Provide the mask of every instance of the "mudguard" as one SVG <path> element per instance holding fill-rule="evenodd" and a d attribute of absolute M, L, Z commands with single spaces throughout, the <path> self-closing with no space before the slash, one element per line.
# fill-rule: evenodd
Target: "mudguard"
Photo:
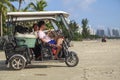
<path fill-rule="evenodd" d="M 70 56 L 77 55 L 77 53 L 73 51 L 69 51 L 68 56 Z"/>

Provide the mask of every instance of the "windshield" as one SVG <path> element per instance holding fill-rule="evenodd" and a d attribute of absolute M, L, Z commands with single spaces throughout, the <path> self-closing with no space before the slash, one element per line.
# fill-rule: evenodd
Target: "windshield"
<path fill-rule="evenodd" d="M 52 19 L 51 22 L 53 26 L 56 31 L 59 30 L 57 25 L 56 24 Z"/>
<path fill-rule="evenodd" d="M 71 41 L 73 37 L 73 34 L 70 28 L 68 23 L 70 22 L 67 20 L 66 19 L 63 15 L 60 15 L 61 21 L 60 20 L 61 26 L 63 28 L 60 28 L 64 31 L 63 32 L 67 38 L 68 37 Z"/>
<path fill-rule="evenodd" d="M 61 14 L 61 18 L 67 30 L 69 30 L 69 28 L 67 22 L 63 16 Z"/>

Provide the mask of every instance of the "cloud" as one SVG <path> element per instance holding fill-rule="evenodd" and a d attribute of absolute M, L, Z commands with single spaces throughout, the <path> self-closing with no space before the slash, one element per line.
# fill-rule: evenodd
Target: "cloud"
<path fill-rule="evenodd" d="M 77 19 L 78 19 L 79 16 L 80 18 L 80 14 L 82 14 L 84 12 L 88 13 L 94 10 L 92 9 L 91 5 L 92 5 L 97 1 L 95 0 L 62 0 L 64 8 L 64 9 L 72 15 L 72 18 Z M 74 15 L 73 16 L 73 14 L 74 14 Z M 82 16 L 81 15 L 81 17 L 82 17 Z"/>
<path fill-rule="evenodd" d="M 74 8 L 79 8 L 83 10 L 89 9 L 92 4 L 96 2 L 96 0 L 73 0 L 75 1 L 71 0 L 63 0 L 64 5 L 67 6 L 65 5 L 69 6 L 71 6 L 69 5 L 76 7 Z"/>
<path fill-rule="evenodd" d="M 90 7 L 90 5 L 91 5 L 95 2 L 97 1 L 95 0 L 81 0 L 81 2 L 80 6 L 82 9 L 86 9 Z"/>

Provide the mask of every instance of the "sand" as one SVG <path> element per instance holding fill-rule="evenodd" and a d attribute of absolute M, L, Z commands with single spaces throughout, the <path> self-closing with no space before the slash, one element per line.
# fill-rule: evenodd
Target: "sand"
<path fill-rule="evenodd" d="M 76 51 L 79 57 L 80 62 L 79 62 L 78 66 L 70 68 L 71 67 L 67 67 L 64 63 L 42 63 L 30 65 L 26 68 L 22 70 L 18 71 L 12 71 L 6 68 L 5 64 L 4 63 L 5 58 L 3 52 L 0 53 L 0 80 L 120 80 L 120 40 L 108 40 L 108 42 L 107 43 L 103 43 L 99 41 L 101 40 L 96 40 L 92 41 L 74 42 L 73 41 L 74 47 L 70 48 L 70 50 Z"/>

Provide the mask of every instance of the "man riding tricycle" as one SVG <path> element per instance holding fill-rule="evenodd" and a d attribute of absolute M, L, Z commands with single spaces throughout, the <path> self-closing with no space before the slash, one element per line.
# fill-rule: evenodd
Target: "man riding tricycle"
<path fill-rule="evenodd" d="M 73 67 L 77 65 L 79 61 L 78 57 L 76 53 L 72 51 L 69 51 L 68 48 L 70 47 L 70 43 L 72 39 L 73 35 L 71 30 L 69 26 L 68 27 L 68 22 L 67 17 L 68 19 L 68 13 L 61 11 L 44 11 L 40 12 L 9 12 L 7 13 L 8 19 L 6 23 L 8 26 L 8 30 L 9 36 L 8 34 L 7 38 L 2 38 L 4 39 L 3 50 L 5 51 L 6 57 L 6 63 L 8 67 L 15 70 L 19 70 L 23 69 L 29 64 L 39 62 L 65 62 L 68 67 Z M 27 26 L 32 26 L 33 24 L 33 27 L 29 27 Z"/>

